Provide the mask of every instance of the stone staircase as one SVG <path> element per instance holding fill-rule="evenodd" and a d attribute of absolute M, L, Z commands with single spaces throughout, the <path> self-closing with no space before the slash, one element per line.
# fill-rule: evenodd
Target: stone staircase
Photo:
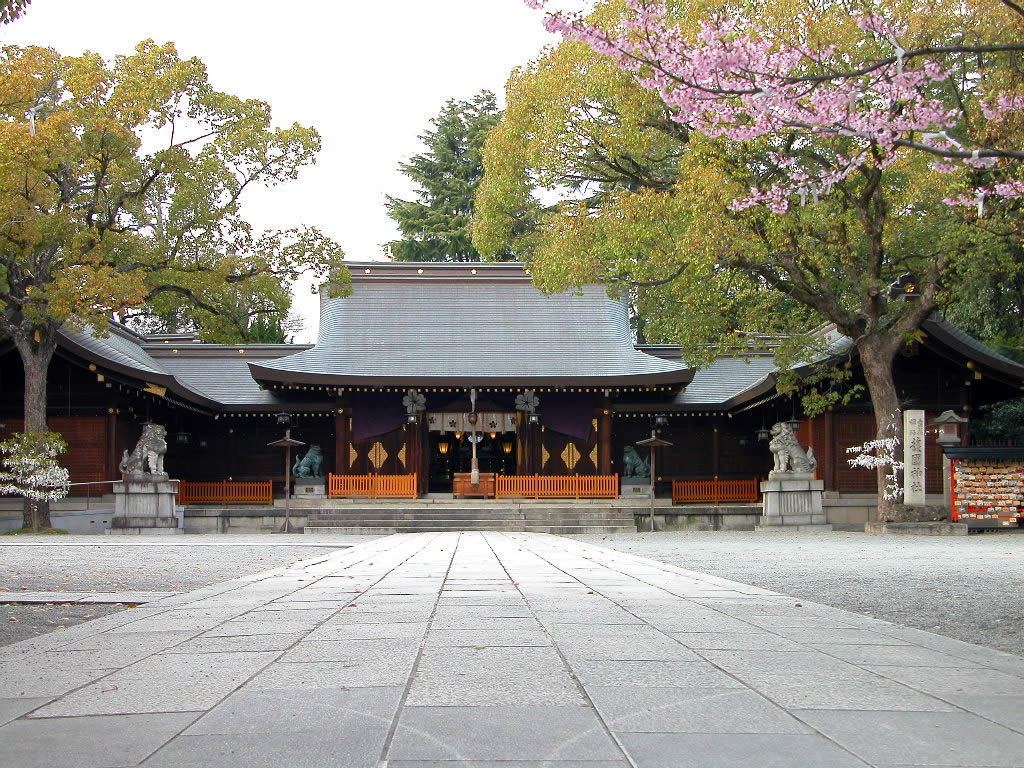
<path fill-rule="evenodd" d="M 360 503 L 305 509 L 308 516 L 304 532 L 310 534 L 375 534 L 450 531 L 515 531 L 560 534 L 601 533 L 627 533 L 636 531 L 633 506 L 593 502 L 575 503 L 560 501 L 523 503 L 513 502 L 420 502 Z"/>

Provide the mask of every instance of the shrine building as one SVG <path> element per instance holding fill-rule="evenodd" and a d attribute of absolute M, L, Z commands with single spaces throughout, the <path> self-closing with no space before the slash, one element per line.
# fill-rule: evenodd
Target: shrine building
<path fill-rule="evenodd" d="M 267 444 L 282 436 L 282 414 L 290 414 L 292 436 L 320 448 L 334 494 L 356 493 L 355 477 L 404 476 L 413 495 L 460 493 L 459 478 L 469 472 L 475 451 L 480 474 L 528 496 L 544 482 L 522 478 L 604 478 L 600 495 L 620 495 L 626 450 L 655 431 L 673 445 L 658 450 L 656 478 L 657 493 L 685 503 L 696 481 L 743 482 L 753 489 L 773 466 L 764 431 L 777 421 L 792 421 L 801 445 L 813 447 L 833 516 L 855 522 L 874 501 L 875 473 L 849 467 L 846 449 L 874 437 L 874 421 L 868 396 L 810 419 L 776 389 L 777 366 L 771 348 L 747 350 L 697 370 L 681 359 L 678 346 L 633 344 L 627 307 L 596 284 L 553 296 L 540 293 L 520 264 L 350 263 L 352 295 L 323 300 L 317 344 L 207 344 L 190 335 L 141 335 L 113 322 L 108 336 L 63 331 L 49 372 L 48 421 L 70 444 L 64 459 L 73 483 L 116 480 L 122 451 L 131 449 L 145 421 L 158 422 L 168 428 L 167 470 L 184 483 L 269 483 L 268 495 L 283 495 L 284 472 L 282 451 Z M 968 418 L 977 406 L 1024 395 L 1024 368 L 935 316 L 896 362 L 895 375 L 903 404 L 933 417 L 949 409 Z M 0 348 L 0 437 L 21 429 L 23 378 L 17 351 L 8 342 Z M 942 494 L 941 453 L 931 431 L 926 441 L 926 491 Z M 853 342 L 825 327 L 832 360 L 847 360 L 860 380 Z M 969 420 L 959 436 L 969 441 Z"/>

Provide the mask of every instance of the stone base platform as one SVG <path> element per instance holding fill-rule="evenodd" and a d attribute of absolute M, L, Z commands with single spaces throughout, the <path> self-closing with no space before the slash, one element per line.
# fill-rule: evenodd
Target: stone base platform
<path fill-rule="evenodd" d="M 813 473 L 772 471 L 769 475 L 768 479 L 760 484 L 763 501 L 763 513 L 755 530 L 787 529 L 831 531 L 831 527 L 828 523 L 823 507 L 822 496 L 824 485 L 823 481 L 815 479 Z"/>
<path fill-rule="evenodd" d="M 175 509 L 178 481 L 167 479 L 166 475 L 147 477 L 126 477 L 122 482 L 113 483 L 114 510 L 109 533 L 117 535 L 160 534 L 170 535 L 183 533 Z"/>
<path fill-rule="evenodd" d="M 326 498 L 326 484 L 324 478 L 296 478 L 293 487 L 293 498 L 298 499 L 309 499 L 322 500 Z"/>
<path fill-rule="evenodd" d="M 790 532 L 795 531 L 815 533 L 825 533 L 830 532 L 834 529 L 831 524 L 822 522 L 802 523 L 796 523 L 789 520 L 783 523 L 777 522 L 778 518 L 767 518 L 762 516 L 757 525 L 755 525 L 754 530 L 760 532 L 764 531 L 769 532 Z"/>
<path fill-rule="evenodd" d="M 867 522 L 864 527 L 865 532 L 871 535 L 903 535 L 926 536 L 967 536 L 969 532 L 968 523 L 957 523 L 944 521 L 936 522 L 912 522 L 890 523 Z"/>
<path fill-rule="evenodd" d="M 177 526 L 177 518 L 169 520 L 170 524 L 162 526 L 132 526 L 128 525 L 121 527 L 112 527 L 103 532 L 108 535 L 177 535 L 184 534 L 184 529 Z"/>

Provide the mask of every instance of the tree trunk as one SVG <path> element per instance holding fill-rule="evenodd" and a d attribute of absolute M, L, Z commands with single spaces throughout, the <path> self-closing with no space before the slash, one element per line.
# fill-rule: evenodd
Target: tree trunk
<path fill-rule="evenodd" d="M 876 439 L 898 438 L 900 442 L 896 450 L 896 459 L 902 457 L 902 425 L 901 404 L 896 390 L 893 372 L 893 364 L 898 346 L 888 339 L 867 337 L 857 342 L 863 372 L 872 404 L 876 425 Z M 885 499 L 887 477 L 892 471 L 891 465 L 877 468 L 877 487 L 878 503 L 874 522 L 890 520 L 895 499 Z"/>
<path fill-rule="evenodd" d="M 26 339 L 15 338 L 15 342 L 20 354 L 24 370 L 24 421 L 23 432 L 28 433 L 47 431 L 48 427 L 46 419 L 47 407 L 47 382 L 48 368 L 56 346 L 54 333 L 45 331 Z M 49 501 L 34 501 L 25 498 L 23 508 L 23 527 L 35 529 L 51 527 Z"/>

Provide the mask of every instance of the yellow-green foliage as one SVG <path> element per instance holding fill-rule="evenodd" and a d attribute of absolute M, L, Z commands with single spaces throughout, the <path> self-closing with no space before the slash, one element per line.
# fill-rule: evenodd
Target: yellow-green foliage
<path fill-rule="evenodd" d="M 144 41 L 131 53 L 108 63 L 92 52 L 70 58 L 48 48 L 7 46 L 0 53 L 0 273 L 0 299 L 8 309 L 0 328 L 18 341 L 63 325 L 74 328 L 92 326 L 103 333 L 110 314 L 141 310 L 145 301 L 153 314 L 180 308 L 189 321 L 226 340 L 244 326 L 251 309 L 286 312 L 290 282 L 308 268 L 344 287 L 341 249 L 313 228 L 259 236 L 239 214 L 239 198 L 250 185 L 273 185 L 296 178 L 301 168 L 313 162 L 321 144 L 316 130 L 301 126 L 273 127 L 269 104 L 215 91 L 208 82 L 204 65 L 197 59 L 180 59 L 173 45 Z"/>

